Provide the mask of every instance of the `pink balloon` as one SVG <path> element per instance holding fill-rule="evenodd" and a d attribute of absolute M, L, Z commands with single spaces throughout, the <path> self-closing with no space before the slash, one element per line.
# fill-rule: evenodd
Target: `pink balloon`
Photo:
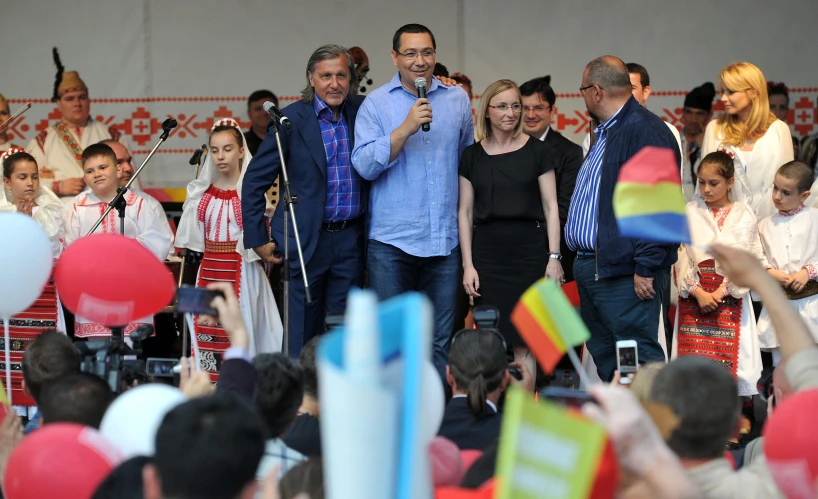
<path fill-rule="evenodd" d="M 169 269 L 148 250 L 137 241 L 118 234 L 95 234 L 77 240 L 64 251 L 56 266 L 54 276 L 56 286 L 63 304 L 76 315 L 107 326 L 123 326 L 134 320 L 155 314 L 172 302 L 175 291 L 175 282 Z"/>
<path fill-rule="evenodd" d="M 110 444 L 94 429 L 76 424 L 54 423 L 37 430 L 25 437 L 11 455 L 5 473 L 4 481 L 5 497 L 9 499 L 33 499 L 50 498 L 73 499 L 87 499 L 92 496 L 97 487 L 118 464 L 121 458 L 117 450 Z"/>

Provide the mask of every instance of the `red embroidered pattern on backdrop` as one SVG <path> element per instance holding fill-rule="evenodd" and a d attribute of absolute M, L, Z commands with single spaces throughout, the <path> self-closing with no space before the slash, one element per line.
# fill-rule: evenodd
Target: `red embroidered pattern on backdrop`
<path fill-rule="evenodd" d="M 144 147 L 153 141 L 160 130 L 162 121 L 167 118 L 177 119 L 178 125 L 170 135 L 176 139 L 176 147 L 161 147 L 156 154 L 191 154 L 200 145 L 203 138 L 207 137 L 214 122 L 224 118 L 235 118 L 243 129 L 250 128 L 250 122 L 244 120 L 246 115 L 246 96 L 210 96 L 194 97 L 177 97 L 123 98 L 91 98 L 92 104 L 109 107 L 117 106 L 117 113 L 91 116 L 108 126 L 113 126 L 126 137 L 133 149 L 132 154 L 143 155 L 150 151 Z M 12 139 L 28 140 L 60 118 L 59 109 L 46 98 L 15 98 L 8 100 L 12 106 L 32 102 L 32 109 L 9 126 L 8 130 Z M 559 93 L 553 110 L 552 128 L 578 141 L 588 132 L 589 118 L 579 93 Z M 790 88 L 791 108 L 786 119 L 795 136 L 803 136 L 818 131 L 818 107 L 816 103 L 818 87 Z M 680 129 L 682 125 L 682 104 L 686 91 L 656 91 L 652 93 L 651 109 L 666 121 Z M 146 107 L 157 104 L 171 108 L 171 112 L 164 112 L 156 116 Z M 284 96 L 280 98 L 283 107 L 287 104 L 300 98 L 296 96 Z M 723 104 L 717 100 L 712 107 L 717 117 L 723 110 Z M 478 95 L 472 103 L 476 107 L 480 99 Z M 662 102 L 661 107 L 655 107 L 657 102 Z"/>

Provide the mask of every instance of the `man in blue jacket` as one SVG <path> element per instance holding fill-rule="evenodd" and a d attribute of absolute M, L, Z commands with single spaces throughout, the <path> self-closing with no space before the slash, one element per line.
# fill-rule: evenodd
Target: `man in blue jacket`
<path fill-rule="evenodd" d="M 613 210 L 613 193 L 621 167 L 645 146 L 665 147 L 672 150 L 680 162 L 679 149 L 674 137 L 661 118 L 642 107 L 632 96 L 628 69 L 622 60 L 612 56 L 604 56 L 590 62 L 585 68 L 580 89 L 589 112 L 598 118 L 600 124 L 595 130 L 597 139 L 585 159 L 578 175 L 565 229 L 566 242 L 571 250 L 578 251 L 573 271 L 580 295 L 582 316 L 592 335 L 587 346 L 595 361 L 600 378 L 610 380 L 616 367 L 616 342 L 622 340 L 637 340 L 639 363 L 666 360 L 658 339 L 661 304 L 660 293 L 669 293 L 670 267 L 676 262 L 678 245 L 658 244 L 650 241 L 620 236 Z"/>
<path fill-rule="evenodd" d="M 282 151 L 278 150 L 274 132 L 269 131 L 245 174 L 242 189 L 242 210 L 245 248 L 253 248 L 263 261 L 278 263 L 283 242 L 284 203 L 279 203 L 272 219 L 272 233 L 268 232 L 265 220 L 265 194 L 281 172 L 281 154 L 285 157 L 292 192 L 297 198 L 295 212 L 313 301 L 307 305 L 292 223 L 289 232 L 289 263 L 291 271 L 289 308 L 289 354 L 297 357 L 306 341 L 324 331 L 326 312 L 343 312 L 349 288 L 362 285 L 363 267 L 363 226 L 366 197 L 364 182 L 351 164 L 354 136 L 355 118 L 362 98 L 350 94 L 356 86 L 356 74 L 353 60 L 347 49 L 336 45 L 325 45 L 314 51 L 307 65 L 307 83 L 300 100 L 286 107 L 283 112 L 293 123 L 292 129 L 280 128 Z"/>

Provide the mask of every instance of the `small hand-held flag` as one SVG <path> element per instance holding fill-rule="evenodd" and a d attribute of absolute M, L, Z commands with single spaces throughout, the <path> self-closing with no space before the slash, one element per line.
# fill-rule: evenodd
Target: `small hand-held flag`
<path fill-rule="evenodd" d="M 538 281 L 523 294 L 511 314 L 511 320 L 545 372 L 552 372 L 562 357 L 567 353 L 573 362 L 581 381 L 585 380 L 584 372 L 572 348 L 582 344 L 590 338 L 589 331 L 557 283 L 551 279 L 543 278 Z"/>
<path fill-rule="evenodd" d="M 671 243 L 690 243 L 690 238 L 678 163 L 672 150 L 647 145 L 622 166 L 614 192 L 613 205 L 615 215 L 621 236 Z"/>

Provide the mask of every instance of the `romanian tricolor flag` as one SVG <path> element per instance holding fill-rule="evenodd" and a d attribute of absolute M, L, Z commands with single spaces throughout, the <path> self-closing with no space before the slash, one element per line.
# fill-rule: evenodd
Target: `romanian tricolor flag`
<path fill-rule="evenodd" d="M 620 234 L 624 237 L 630 237 L 662 242 L 677 243 L 690 243 L 690 238 L 680 177 L 679 165 L 672 150 L 665 148 L 646 146 L 635 155 L 621 168 L 617 184 L 614 191 L 613 206 Z"/>
<path fill-rule="evenodd" d="M 511 320 L 544 371 L 551 373 L 568 349 L 580 345 L 590 338 L 589 331 L 566 296 L 554 280 L 543 278 L 530 287 L 521 297 L 511 315 Z"/>

